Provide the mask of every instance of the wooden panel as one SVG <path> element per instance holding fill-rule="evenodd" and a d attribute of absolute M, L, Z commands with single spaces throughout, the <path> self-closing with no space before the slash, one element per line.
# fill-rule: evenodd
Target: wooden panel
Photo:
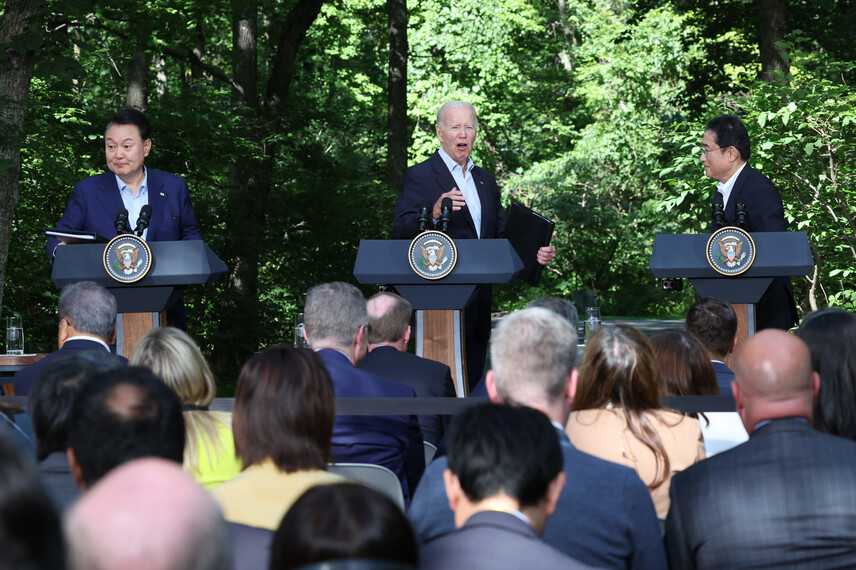
<path fill-rule="evenodd" d="M 134 349 L 142 336 L 154 327 L 153 313 L 146 312 L 146 313 L 122 313 L 123 340 L 122 353 L 126 358 L 130 358 Z"/>
<path fill-rule="evenodd" d="M 452 310 L 423 310 L 423 357 L 441 362 L 449 366 L 456 386 L 457 391 L 459 371 L 455 361 L 455 318 L 456 312 Z M 461 341 L 461 366 L 465 396 L 468 391 L 466 377 L 466 352 L 463 322 L 459 322 L 459 326 Z M 462 312 L 457 314 L 463 316 Z M 459 392 L 458 397 L 462 396 Z"/>
<path fill-rule="evenodd" d="M 730 354 L 726 358 L 725 362 L 733 371 L 737 350 L 748 338 L 749 325 L 748 320 L 748 304 L 733 304 L 731 305 L 735 312 L 738 320 L 737 333 L 736 332 L 737 345 L 736 349 Z"/>

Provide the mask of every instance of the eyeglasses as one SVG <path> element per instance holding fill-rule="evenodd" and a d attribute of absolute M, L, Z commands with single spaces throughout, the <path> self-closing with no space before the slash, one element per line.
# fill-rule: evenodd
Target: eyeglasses
<path fill-rule="evenodd" d="M 725 147 L 709 148 L 705 148 L 700 144 L 699 143 L 699 147 L 700 149 L 702 154 L 706 157 L 713 151 L 718 150 L 724 150 L 731 147 Z"/>

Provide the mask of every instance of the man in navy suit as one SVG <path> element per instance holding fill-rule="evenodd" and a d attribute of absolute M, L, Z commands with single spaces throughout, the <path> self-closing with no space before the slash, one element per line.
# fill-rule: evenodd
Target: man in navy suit
<path fill-rule="evenodd" d="M 750 140 L 747 129 L 741 120 L 733 115 L 722 115 L 709 120 L 701 145 L 701 160 L 706 175 L 718 181 L 713 203 L 721 202 L 724 207 L 724 226 L 738 226 L 737 204 L 745 205 L 746 219 L 745 230 L 751 233 L 760 232 L 787 232 L 781 196 L 771 181 L 748 164 L 751 152 Z M 790 278 L 776 276 L 756 306 L 756 330 L 767 328 L 789 329 L 796 323 L 797 315 Z M 717 229 L 715 220 L 712 229 Z"/>
<path fill-rule="evenodd" d="M 713 297 L 708 297 L 697 302 L 689 309 L 685 322 L 685 330 L 694 336 L 704 347 L 710 356 L 721 395 L 731 395 L 731 383 L 734 378 L 734 372 L 724 363 L 727 356 L 734 351 L 736 344 L 736 337 L 738 322 L 737 317 L 731 305 L 721 299 Z"/>
<path fill-rule="evenodd" d="M 112 294 L 102 286 L 90 281 L 83 281 L 65 287 L 61 293 L 59 303 L 59 319 L 58 342 L 59 350 L 49 354 L 42 359 L 20 370 L 14 378 L 15 394 L 20 396 L 27 395 L 42 369 L 49 363 L 69 354 L 82 351 L 102 351 L 111 352 L 109 346 L 114 343 L 116 332 L 117 304 Z M 118 357 L 123 363 L 127 363 L 127 359 Z"/>
<path fill-rule="evenodd" d="M 666 522 L 666 539 L 672 568 L 856 568 L 856 442 L 816 431 L 812 426 L 813 405 L 820 385 L 819 375 L 812 372 L 809 350 L 800 338 L 778 330 L 765 330 L 751 337 L 741 348 L 735 369 L 736 379 L 732 385 L 738 412 L 750 436 L 750 441 L 696 464 L 673 477 L 670 488 L 671 506 Z"/>
<path fill-rule="evenodd" d="M 409 302 L 397 295 L 383 292 L 377 294 L 370 298 L 367 304 L 369 319 L 369 330 L 368 335 L 369 351 L 358 367 L 371 373 L 403 383 L 411 387 L 418 397 L 455 397 L 456 393 L 449 366 L 429 359 L 423 358 L 407 352 L 407 345 L 410 338 L 412 309 Z M 436 446 L 443 437 L 448 416 L 422 415 L 418 419 L 425 440 Z"/>
<path fill-rule="evenodd" d="M 444 104 L 438 112 L 436 130 L 441 147 L 429 159 L 407 169 L 402 180 L 402 190 L 395 207 L 392 237 L 396 239 L 412 239 L 419 233 L 419 214 L 423 205 L 428 207 L 435 223 L 440 219 L 442 199 L 448 198 L 453 202 L 447 233 L 452 239 L 493 239 L 505 237 L 506 219 L 495 178 L 485 170 L 474 165 L 470 156 L 478 131 L 478 120 L 472 103 L 453 101 Z M 477 289 L 476 298 L 467 306 L 465 316 L 467 357 L 467 376 L 472 386 L 481 377 L 491 328 L 490 315 L 492 294 L 490 285 L 480 285 Z M 538 262 L 546 266 L 555 256 L 555 247 L 541 247 L 538 256 Z"/>
<path fill-rule="evenodd" d="M 398 382 L 377 376 L 355 366 L 366 356 L 368 317 L 365 297 L 355 286 L 340 281 L 315 286 L 308 291 L 304 312 L 305 319 L 304 334 L 311 347 L 319 354 L 332 378 L 335 396 L 339 398 L 416 397 L 413 389 Z M 423 438 L 415 415 L 354 416 L 337 415 L 332 436 L 332 451 L 335 462 L 371 463 L 390 468 L 399 478 L 407 504 L 425 468 Z"/>
<path fill-rule="evenodd" d="M 552 422 L 561 446 L 564 472 L 568 482 L 561 491 L 555 511 L 548 520 L 542 536 L 545 542 L 578 561 L 598 568 L 639 569 L 666 568 L 666 558 L 659 524 L 648 489 L 633 469 L 588 455 L 573 447 L 564 431 L 577 383 L 576 359 L 577 333 L 566 319 L 545 308 L 528 308 L 503 318 L 495 330 L 491 346 L 492 369 L 487 372 L 486 387 L 492 401 L 530 407 L 546 415 Z M 446 456 L 433 460 L 426 470 L 408 513 L 418 541 L 422 546 L 455 530 L 455 520 L 446 500 L 442 473 L 450 465 Z"/>

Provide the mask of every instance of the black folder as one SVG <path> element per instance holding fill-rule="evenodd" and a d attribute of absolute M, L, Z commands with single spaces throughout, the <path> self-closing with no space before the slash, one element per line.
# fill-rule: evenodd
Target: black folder
<path fill-rule="evenodd" d="M 108 243 L 110 240 L 94 232 L 87 232 L 83 231 L 49 228 L 45 227 L 44 231 L 45 235 L 59 238 L 68 244 L 93 243 Z"/>
<path fill-rule="evenodd" d="M 519 278 L 533 286 L 538 285 L 543 267 L 537 260 L 537 253 L 540 248 L 549 245 L 552 237 L 555 224 L 554 222 L 517 202 L 513 202 L 508 210 L 507 217 L 506 236 L 525 266 Z"/>

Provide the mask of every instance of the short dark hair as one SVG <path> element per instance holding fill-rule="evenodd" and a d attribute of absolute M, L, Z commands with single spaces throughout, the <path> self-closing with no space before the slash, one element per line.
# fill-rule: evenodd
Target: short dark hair
<path fill-rule="evenodd" d="M 77 351 L 54 360 L 43 367 L 28 394 L 27 410 L 32 420 L 33 429 L 37 444 L 37 458 L 42 461 L 52 452 L 65 452 L 68 447 L 68 438 L 71 422 L 71 412 L 75 396 L 84 384 L 98 374 L 117 368 L 123 367 L 124 363 L 116 356 L 103 350 Z"/>
<path fill-rule="evenodd" d="M 579 322 L 579 317 L 577 309 L 575 305 L 567 300 L 559 297 L 543 297 L 529 302 L 526 306 L 526 308 L 540 307 L 550 310 L 566 319 L 570 323 L 576 332 Z"/>
<path fill-rule="evenodd" d="M 417 545 L 407 517 L 393 501 L 378 491 L 358 483 L 341 483 L 315 486 L 307 491 L 292 505 L 283 518 L 272 540 L 270 568 L 288 569 L 325 561 L 357 558 L 362 559 L 394 561 L 416 566 L 418 559 Z"/>
<path fill-rule="evenodd" d="M 720 148 L 735 147 L 743 160 L 749 160 L 751 153 L 751 147 L 750 138 L 745 125 L 740 118 L 734 115 L 726 114 L 715 117 L 709 121 L 706 126 L 706 130 L 710 131 L 714 134 L 715 142 Z"/>
<path fill-rule="evenodd" d="M 382 292 L 371 297 L 369 301 L 382 297 L 393 299 L 393 304 L 380 315 L 369 313 L 369 326 L 368 341 L 373 344 L 385 342 L 395 342 L 402 338 L 411 322 L 412 312 L 412 305 L 405 299 L 392 293 Z"/>
<path fill-rule="evenodd" d="M 139 110 L 127 108 L 118 111 L 111 119 L 105 127 L 105 132 L 115 125 L 135 125 L 138 129 L 142 140 L 145 141 L 149 139 L 151 135 L 151 126 L 145 115 Z"/>
<path fill-rule="evenodd" d="M 331 443 L 335 412 L 335 402 L 332 382 L 322 359 L 313 350 L 279 345 L 255 354 L 243 366 L 238 379 L 233 412 L 233 430 L 237 455 L 246 466 L 260 463 L 269 457 L 280 470 L 290 472 L 307 469 L 325 469 L 331 457 Z"/>
<path fill-rule="evenodd" d="M 59 320 L 65 319 L 79 332 L 91 334 L 109 340 L 115 332 L 117 316 L 117 303 L 115 298 L 106 288 L 92 281 L 82 281 L 67 286 L 62 290 L 59 301 Z"/>
<path fill-rule="evenodd" d="M 468 408 L 453 418 L 448 437 L 448 467 L 459 479 L 463 491 L 470 501 L 477 502 L 501 493 L 516 498 L 522 508 L 537 505 L 546 494 L 550 484 L 563 469 L 563 457 L 556 428 L 544 414 L 534 409 L 500 404 L 484 404 Z"/>
<path fill-rule="evenodd" d="M 148 369 L 137 367 L 109 370 L 97 376 L 83 386 L 74 400 L 69 437 L 69 444 L 81 469 L 84 482 L 89 487 L 116 466 L 136 458 L 157 457 L 182 463 L 185 440 L 185 432 L 181 403 L 168 387 Z"/>
<path fill-rule="evenodd" d="M 729 303 L 722 299 L 714 297 L 707 297 L 695 303 L 688 312 L 685 323 L 685 330 L 697 338 L 714 359 L 720 360 L 726 357 L 733 345 L 737 332 L 738 320 L 735 312 Z"/>
<path fill-rule="evenodd" d="M 30 459 L 11 441 L 4 434 L 0 434 L 0 549 L 3 568 L 14 569 L 36 568 L 49 570 L 65 568 L 65 550 L 60 519 L 42 482 Z"/>

